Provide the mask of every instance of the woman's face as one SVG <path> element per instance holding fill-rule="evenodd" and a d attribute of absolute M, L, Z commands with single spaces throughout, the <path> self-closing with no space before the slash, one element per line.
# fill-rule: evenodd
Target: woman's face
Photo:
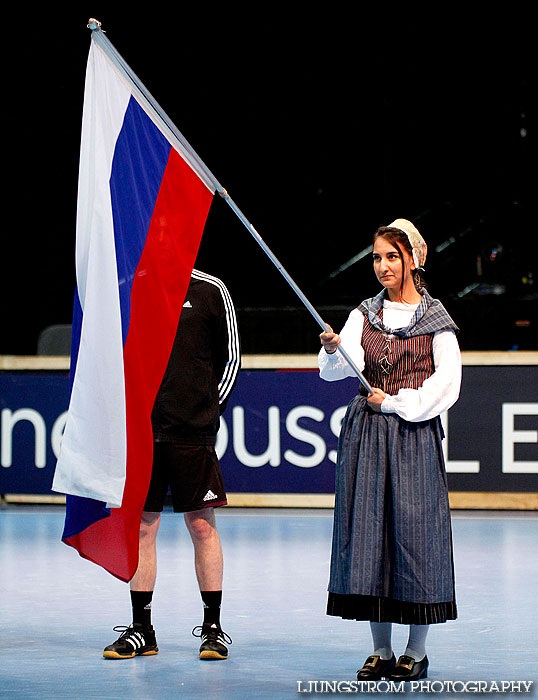
<path fill-rule="evenodd" d="M 400 291 L 404 289 L 409 284 L 408 280 L 412 280 L 411 270 L 415 267 L 412 257 L 404 250 L 401 251 L 404 263 L 403 267 L 398 249 L 381 235 L 374 241 L 373 259 L 374 271 L 378 280 L 388 291 L 391 299 L 400 297 Z"/>

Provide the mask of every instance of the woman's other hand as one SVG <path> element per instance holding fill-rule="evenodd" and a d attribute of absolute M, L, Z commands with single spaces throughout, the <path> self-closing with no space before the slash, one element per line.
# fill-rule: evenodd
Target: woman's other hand
<path fill-rule="evenodd" d="M 367 397 L 367 401 L 369 405 L 374 411 L 379 412 L 381 411 L 381 404 L 386 397 L 386 393 L 380 389 L 373 387 L 373 393 Z"/>

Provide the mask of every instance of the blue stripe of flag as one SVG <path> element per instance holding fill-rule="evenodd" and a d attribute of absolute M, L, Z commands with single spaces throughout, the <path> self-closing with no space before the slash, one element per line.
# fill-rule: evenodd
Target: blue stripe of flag
<path fill-rule="evenodd" d="M 116 145 L 112 166 L 110 181 L 120 300 L 123 345 L 125 346 L 129 325 L 131 305 L 131 289 L 138 264 L 143 251 L 153 211 L 170 153 L 171 146 L 133 97 L 131 97 L 125 115 L 123 124 Z"/>

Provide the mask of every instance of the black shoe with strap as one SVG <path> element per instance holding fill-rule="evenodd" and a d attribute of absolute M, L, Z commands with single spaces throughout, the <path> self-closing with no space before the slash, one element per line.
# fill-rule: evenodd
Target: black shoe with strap
<path fill-rule="evenodd" d="M 390 680 L 399 681 L 410 681 L 422 679 L 427 677 L 427 671 L 429 663 L 427 656 L 424 656 L 423 660 L 417 661 L 412 657 L 405 655 L 399 656 L 399 658 L 397 663 L 390 674 Z"/>
<path fill-rule="evenodd" d="M 201 626 L 195 627 L 192 631 L 192 635 L 202 639 L 202 643 L 199 650 L 199 658 L 205 660 L 223 660 L 228 658 L 228 649 L 226 644 L 232 644 L 232 639 L 218 625 L 205 623 Z"/>
<path fill-rule="evenodd" d="M 388 678 L 394 667 L 396 662 L 394 653 L 391 658 L 392 659 L 384 660 L 378 655 L 372 655 L 367 658 L 362 668 L 357 671 L 357 680 L 361 681 L 372 680 L 380 680 L 383 678 Z"/>
<path fill-rule="evenodd" d="M 104 648 L 103 657 L 109 659 L 123 659 L 132 658 L 139 655 L 153 655 L 158 653 L 155 631 L 153 627 L 145 628 L 140 623 L 132 623 L 129 627 L 121 626 L 113 627 L 114 631 L 122 632 L 119 638 L 113 643 Z"/>

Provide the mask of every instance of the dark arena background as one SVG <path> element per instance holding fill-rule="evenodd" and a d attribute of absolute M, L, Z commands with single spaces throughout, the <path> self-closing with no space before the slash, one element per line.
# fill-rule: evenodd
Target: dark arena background
<path fill-rule="evenodd" d="M 413 220 L 430 245 L 426 271 L 431 293 L 441 298 L 460 327 L 462 350 L 529 350 L 537 348 L 537 295 L 530 176 L 533 133 L 530 104 L 532 46 L 528 13 L 521 7 L 471 14 L 455 7 L 415 14 L 278 4 L 163 9 L 123 10 L 110 3 L 77 3 L 66 10 L 35 17 L 12 7 L 3 18 L 4 67 L 3 158 L 5 175 L 2 246 L 0 355 L 34 355 L 40 331 L 53 324 L 70 324 L 74 284 L 74 247 L 79 145 L 85 69 L 90 40 L 87 18 L 97 16 L 111 41 L 224 186 L 322 316 L 338 330 L 352 307 L 377 290 L 367 250 L 376 227 L 401 216 Z M 280 275 L 225 203 L 215 196 L 196 267 L 223 278 L 237 303 L 244 353 L 317 353 L 319 329 Z"/>
<path fill-rule="evenodd" d="M 508 700 L 537 696 L 536 654 L 538 557 L 538 306 L 534 155 L 536 31 L 530 4 L 434 3 L 329 3 L 124 3 L 76 1 L 58 6 L 8 2 L 1 15 L 3 61 L 2 162 L 4 172 L 0 290 L 0 586 L 1 597 L 0 696 L 8 700 L 292 700 L 321 693 L 410 693 L 410 697 L 456 699 L 478 692 Z M 225 281 L 237 308 L 243 355 L 238 382 L 222 416 L 216 444 L 229 506 L 218 510 L 218 529 L 224 552 L 222 627 L 233 640 L 228 662 L 202 662 L 192 632 L 203 614 L 193 562 L 193 546 L 182 517 L 166 502 L 158 537 L 159 570 L 152 615 L 160 652 L 117 664 L 102 657 L 103 649 L 131 619 L 128 586 L 61 543 L 67 498 L 51 489 L 69 406 L 69 345 L 75 282 L 75 235 L 79 155 L 84 86 L 92 17 L 99 19 L 108 38 L 227 191 L 326 322 L 339 331 L 352 308 L 378 291 L 369 248 L 376 228 L 400 217 L 412 220 L 428 242 L 426 277 L 431 295 L 441 299 L 458 325 L 463 364 L 461 398 L 440 416 L 452 527 L 458 618 L 432 627 L 426 647 L 430 663 L 424 689 L 371 681 L 358 687 L 355 672 L 373 650 L 369 624 L 326 615 L 340 425 L 359 381 L 323 382 L 316 368 L 320 328 L 235 214 L 217 194 L 213 200 L 196 267 Z M 393 646 L 397 657 L 406 650 L 407 625 L 394 625 Z M 62 350 L 42 342 L 51 325 L 64 330 Z M 412 516 L 404 515 L 398 527 L 412 529 Z M 395 542 L 405 559 L 416 555 Z M 417 476 L 409 493 L 420 492 Z"/>

